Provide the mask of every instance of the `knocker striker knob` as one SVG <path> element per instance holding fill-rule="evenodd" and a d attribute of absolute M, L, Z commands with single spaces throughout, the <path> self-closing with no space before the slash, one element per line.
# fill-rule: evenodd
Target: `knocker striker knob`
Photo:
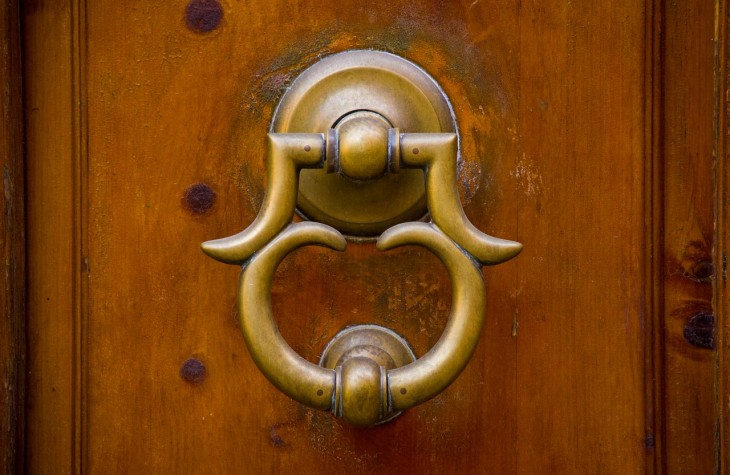
<path fill-rule="evenodd" d="M 335 134 L 334 139 L 338 146 L 328 150 L 336 151 L 334 157 L 326 157 L 326 161 L 334 161 L 334 170 L 354 180 L 367 180 L 381 177 L 388 169 L 388 159 L 389 153 L 388 133 L 392 126 L 385 118 L 375 112 L 367 111 L 357 111 L 344 116 L 334 127 Z"/>

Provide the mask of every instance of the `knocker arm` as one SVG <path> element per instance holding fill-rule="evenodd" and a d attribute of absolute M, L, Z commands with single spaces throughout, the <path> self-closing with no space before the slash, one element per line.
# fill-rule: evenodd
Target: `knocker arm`
<path fill-rule="evenodd" d="M 404 223 L 387 230 L 379 239 L 377 245 L 379 249 L 384 250 L 410 244 L 421 246 L 436 254 L 448 270 L 452 283 L 452 306 L 447 324 L 442 335 L 433 348 L 415 362 L 405 366 L 388 371 L 388 384 L 390 392 L 391 410 L 401 411 L 426 401 L 440 393 L 454 381 L 467 364 L 479 340 L 485 316 L 486 298 L 485 288 L 479 266 L 455 245 L 446 235 L 433 225 L 421 223 Z"/>
<path fill-rule="evenodd" d="M 347 243 L 340 233 L 326 225 L 308 222 L 290 225 L 259 252 L 242 273 L 239 286 L 238 308 L 242 332 L 252 358 L 265 376 L 280 390 L 292 398 L 308 406 L 319 409 L 329 409 L 332 404 L 335 381 L 335 371 L 317 366 L 298 355 L 284 340 L 277 327 L 272 314 L 270 292 L 274 272 L 286 255 L 300 247 L 313 244 L 343 251 Z"/>
<path fill-rule="evenodd" d="M 200 246 L 206 254 L 220 261 L 231 264 L 242 264 L 269 241 L 291 221 L 295 209 L 298 190 L 298 172 L 303 168 L 314 168 L 323 166 L 325 153 L 325 142 L 323 134 L 267 134 L 267 173 L 268 187 L 260 211 L 254 221 L 244 230 L 230 237 L 205 242 Z"/>
<path fill-rule="evenodd" d="M 483 265 L 494 265 L 509 260 L 521 252 L 522 244 L 513 241 L 497 238 L 484 233 L 475 228 L 465 215 L 458 195 L 456 178 L 457 168 L 456 160 L 458 143 L 456 134 L 402 134 L 400 141 L 400 154 L 402 166 L 424 168 L 426 175 L 426 193 L 428 206 L 433 222 L 447 235 L 473 256 Z"/>

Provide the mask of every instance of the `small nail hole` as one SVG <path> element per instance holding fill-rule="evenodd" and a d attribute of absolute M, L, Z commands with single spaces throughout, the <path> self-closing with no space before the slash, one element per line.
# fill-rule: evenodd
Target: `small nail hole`
<path fill-rule="evenodd" d="M 323 393 L 323 389 L 322 391 L 321 389 L 317 391 L 317 395 L 320 396 L 322 396 L 324 392 Z"/>
<path fill-rule="evenodd" d="M 412 150 L 413 154 L 417 154 L 419 153 L 419 149 L 417 148 L 415 148 Z"/>
<path fill-rule="evenodd" d="M 400 391 L 401 394 L 404 395 L 407 393 L 407 389 L 405 388 L 401 388 Z"/>

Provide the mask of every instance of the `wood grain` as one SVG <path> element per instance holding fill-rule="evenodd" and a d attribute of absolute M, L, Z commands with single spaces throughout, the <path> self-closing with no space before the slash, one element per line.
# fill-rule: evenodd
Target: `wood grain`
<path fill-rule="evenodd" d="M 677 337 L 681 318 L 663 314 L 689 299 L 707 301 L 708 286 L 667 271 L 668 258 L 686 265 L 690 240 L 711 247 L 707 214 L 708 132 L 706 84 L 712 78 L 711 47 L 697 40 L 716 13 L 684 3 L 647 2 L 423 1 L 222 2 L 223 18 L 186 18 L 186 2 L 152 1 L 36 2 L 24 7 L 29 260 L 28 467 L 31 472 L 154 473 L 319 473 L 630 473 L 703 470 L 707 460 L 688 461 L 689 452 L 712 447 L 712 399 L 705 391 L 713 375 L 705 353 L 685 348 Z M 515 261 L 483 271 L 488 287 L 487 323 L 473 361 L 447 392 L 387 425 L 366 431 L 345 427 L 327 414 L 305 409 L 277 392 L 260 374 L 247 354 L 233 311 L 238 269 L 205 258 L 198 243 L 237 232 L 254 219 L 265 189 L 264 137 L 280 95 L 302 70 L 324 56 L 353 48 L 385 49 L 416 62 L 436 78 L 452 102 L 461 135 L 460 192 L 467 216 L 484 232 L 523 242 L 526 250 Z M 370 243 L 351 243 L 343 254 L 308 247 L 293 254 L 280 266 L 272 290 L 277 323 L 292 347 L 313 362 L 335 332 L 352 323 L 381 323 L 406 336 L 420 355 L 438 340 L 451 301 L 449 279 L 436 258 L 417 248 L 379 254 Z M 211 190 L 209 207 L 187 202 L 185 190 L 204 182 Z M 192 377 L 182 366 L 193 358 L 206 366 Z M 694 414 L 704 419 L 688 427 Z"/>
<path fill-rule="evenodd" d="M 730 405 L 730 290 L 727 277 L 727 263 L 730 246 L 730 123 L 730 73 L 728 67 L 730 56 L 730 44 L 727 39 L 730 23 L 728 2 L 718 2 L 715 30 L 715 39 L 717 43 L 715 97 L 716 129 L 716 155 L 715 234 L 716 242 L 714 260 L 717 271 L 714 285 L 715 291 L 714 308 L 717 319 L 717 366 L 715 376 L 716 391 L 715 414 L 718 436 L 715 442 L 716 456 L 716 473 L 728 473 L 730 469 Z"/>
<path fill-rule="evenodd" d="M 0 250 L 3 260 L 3 271 L 0 275 L 0 305 L 2 312 L 0 323 L 0 374 L 2 378 L 0 389 L 0 470 L 7 474 L 23 472 L 24 401 L 25 323 L 25 247 L 23 151 L 22 108 L 22 86 L 20 47 L 20 28 L 17 1 L 7 1 L 0 8 L 0 21 L 3 47 L 0 53 L 0 79 L 2 86 L 0 109 L 2 120 L 0 127 L 0 164 L 2 171 L 3 212 L 0 218 Z"/>
<path fill-rule="evenodd" d="M 597 7 L 530 3 L 428 4 L 407 8 L 383 1 L 365 11 L 350 4 L 332 4 L 313 15 L 309 4 L 271 4 L 227 9 L 223 25 L 208 37 L 190 33 L 168 19 L 180 16 L 179 6 L 164 4 L 89 4 L 90 258 L 91 274 L 89 408 L 89 433 L 98 433 L 112 421 L 115 427 L 103 445 L 90 440 L 89 469 L 105 472 L 114 470 L 104 452 L 125 453 L 123 470 L 134 471 L 143 461 L 150 468 L 204 467 L 213 459 L 231 468 L 245 464 L 263 472 L 294 464 L 337 472 L 429 471 L 433 465 L 454 473 L 480 469 L 495 472 L 584 471 L 597 466 L 608 472 L 635 472 L 644 464 L 643 367 L 640 303 L 643 222 L 642 138 L 643 122 L 643 20 L 641 8 L 629 3 Z M 237 271 L 206 260 L 194 244 L 238 230 L 255 216 L 263 183 L 262 139 L 277 97 L 288 81 L 320 55 L 356 47 L 385 47 L 420 63 L 438 78 L 453 103 L 462 132 L 466 212 L 481 229 L 525 242 L 526 251 L 515 263 L 487 270 L 491 317 L 479 354 L 459 381 L 439 399 L 408 414 L 396 423 L 364 434 L 288 402 L 274 391 L 253 367 L 230 320 Z M 370 245 L 360 245 L 343 256 L 308 249 L 287 260 L 273 291 L 281 330 L 297 351 L 315 359 L 324 343 L 345 325 L 366 321 L 385 322 L 410 338 L 420 355 L 436 341 L 447 305 L 447 283 L 424 252 L 410 250 L 387 257 L 376 254 Z M 221 199 L 208 215 L 192 216 L 179 202 L 189 183 L 209 182 Z M 189 355 L 203 359 L 211 373 L 204 384 L 188 388 L 175 371 Z M 269 24 L 280 25 L 275 43 L 258 33 Z M 182 416 L 176 411 L 148 412 L 157 406 L 186 408 Z M 605 203 L 622 203 L 622 214 L 614 213 Z M 124 395 L 125 407 L 106 403 Z M 231 450 L 236 446 L 250 447 L 250 453 Z M 134 349 L 121 357 L 118 348 Z M 402 456 L 421 452 L 430 457 Z"/>
<path fill-rule="evenodd" d="M 37 1 L 23 4 L 23 40 L 26 146 L 28 285 L 27 335 L 29 351 L 27 361 L 26 434 L 26 470 L 31 473 L 79 473 L 81 469 L 81 431 L 83 427 L 81 345 L 83 266 L 83 207 L 86 200 L 82 182 L 84 170 L 84 131 L 82 127 L 83 81 L 80 75 L 84 48 L 79 44 L 81 19 L 79 2 L 51 2 Z"/>
<path fill-rule="evenodd" d="M 713 155 L 714 139 L 713 128 L 715 56 L 715 43 L 712 37 L 715 19 L 715 5 L 709 2 L 682 1 L 665 3 L 663 15 L 662 136 L 661 198 L 662 202 L 661 269 L 660 277 L 663 282 L 663 300 L 660 312 L 663 348 L 663 456 L 667 473 L 686 474 L 712 473 L 715 463 L 713 433 L 715 423 L 713 414 L 714 358 L 713 349 L 694 346 L 685 338 L 685 329 L 691 329 L 691 319 L 699 314 L 712 314 L 713 282 Z"/>

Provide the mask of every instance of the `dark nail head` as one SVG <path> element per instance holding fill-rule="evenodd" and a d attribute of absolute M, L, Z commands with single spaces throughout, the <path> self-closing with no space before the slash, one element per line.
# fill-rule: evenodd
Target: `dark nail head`
<path fill-rule="evenodd" d="M 184 195 L 184 202 L 187 208 L 192 212 L 196 214 L 205 214 L 214 205 L 216 198 L 216 193 L 210 186 L 204 183 L 196 183 L 187 188 Z"/>
<path fill-rule="evenodd" d="M 219 0 L 191 0 L 188 4 L 185 10 L 186 23 L 189 29 L 201 33 L 206 33 L 212 31 L 218 27 L 223 17 L 223 10 Z"/>
<path fill-rule="evenodd" d="M 206 375 L 206 369 L 204 364 L 198 358 L 190 358 L 185 361 L 180 369 L 180 376 L 186 381 L 192 384 L 197 384 L 202 383 Z"/>

